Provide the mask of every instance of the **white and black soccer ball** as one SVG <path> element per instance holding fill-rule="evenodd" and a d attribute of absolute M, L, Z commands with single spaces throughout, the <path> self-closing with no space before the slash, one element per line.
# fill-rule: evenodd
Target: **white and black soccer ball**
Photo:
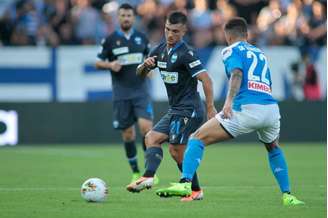
<path fill-rule="evenodd" d="M 89 178 L 83 183 L 80 191 L 81 193 L 82 198 L 89 202 L 101 202 L 105 201 L 108 195 L 108 189 L 106 184 L 102 179 L 98 178 Z"/>

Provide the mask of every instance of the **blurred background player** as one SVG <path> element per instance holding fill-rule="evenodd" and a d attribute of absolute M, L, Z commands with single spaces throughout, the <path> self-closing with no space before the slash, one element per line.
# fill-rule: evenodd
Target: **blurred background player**
<path fill-rule="evenodd" d="M 102 43 L 102 51 L 97 55 L 101 60 L 96 62 L 97 69 L 106 69 L 111 70 L 113 90 L 113 125 L 115 129 L 122 130 L 122 136 L 127 158 L 133 173 L 132 178 L 132 182 L 140 177 L 137 156 L 137 151 L 135 142 L 136 136 L 134 125 L 137 121 L 142 137 L 143 148 L 145 151 L 144 136 L 152 127 L 153 114 L 149 90 L 149 82 L 147 78 L 141 77 L 136 75 L 136 68 L 143 60 L 145 55 L 148 55 L 149 49 L 148 40 L 145 35 L 133 28 L 133 24 L 135 19 L 134 10 L 132 6 L 125 3 L 120 6 L 118 12 L 118 17 L 120 28 L 107 37 Z"/>
<path fill-rule="evenodd" d="M 247 24 L 245 20 L 237 17 L 232 19 L 226 23 L 224 30 L 226 39 L 229 46 L 222 50 L 223 61 L 225 66 L 226 73 L 229 79 L 229 84 L 228 93 L 222 111 L 213 118 L 200 127 L 189 139 L 183 161 L 183 171 L 180 183 L 175 183 L 171 187 L 162 189 L 161 192 L 167 195 L 178 196 L 185 196 L 191 194 L 191 180 L 199 165 L 202 158 L 205 146 L 215 143 L 231 139 L 243 134 L 256 131 L 261 142 L 263 142 L 268 152 L 268 156 L 271 169 L 278 183 L 283 194 L 283 205 L 299 205 L 305 203 L 290 194 L 290 189 L 287 165 L 282 151 L 278 145 L 278 140 L 280 129 L 280 114 L 278 105 L 276 101 L 271 95 L 272 83 L 267 59 L 261 50 L 247 42 Z"/>
<path fill-rule="evenodd" d="M 202 82 L 204 91 L 206 98 L 207 114 L 208 118 L 212 118 L 216 113 L 213 101 L 213 95 L 212 82 L 201 62 L 193 51 L 183 40 L 186 30 L 187 17 L 183 12 L 176 11 L 169 14 L 165 26 L 165 35 L 166 41 L 157 46 L 150 54 L 148 58 L 137 69 L 138 74 L 145 76 L 154 68 L 158 67 L 167 90 L 169 101 L 169 110 L 146 136 L 146 143 L 147 147 L 146 156 L 146 168 L 145 172 L 141 178 L 127 186 L 127 190 L 131 192 L 138 192 L 151 187 L 153 184 L 153 178 L 156 171 L 159 166 L 163 156 L 161 145 L 164 141 L 169 141 L 169 150 L 173 158 L 177 163 L 180 170 L 181 170 L 183 155 L 189 135 L 197 129 L 204 122 L 204 108 L 197 89 L 198 80 Z M 189 198 L 182 199 L 184 200 L 199 200 L 203 198 L 203 193 L 199 186 L 196 173 L 192 179 L 192 185 L 193 195 Z"/>

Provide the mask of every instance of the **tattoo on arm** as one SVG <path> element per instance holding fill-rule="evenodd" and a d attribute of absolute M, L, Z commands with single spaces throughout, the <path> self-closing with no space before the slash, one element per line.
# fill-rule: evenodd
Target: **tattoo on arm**
<path fill-rule="evenodd" d="M 242 71 L 238 70 L 240 69 L 234 69 L 232 73 L 229 82 L 229 88 L 227 96 L 228 99 L 231 100 L 236 96 L 239 91 L 241 85 L 242 79 Z"/>
<path fill-rule="evenodd" d="M 152 70 L 144 66 L 144 64 L 142 64 L 137 67 L 137 72 L 136 70 L 137 75 L 144 77 L 148 75 L 147 74 Z"/>

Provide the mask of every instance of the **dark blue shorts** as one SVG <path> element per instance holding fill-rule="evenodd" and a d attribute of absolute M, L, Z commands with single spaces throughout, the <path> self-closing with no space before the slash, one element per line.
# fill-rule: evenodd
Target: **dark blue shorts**
<path fill-rule="evenodd" d="M 113 101 L 113 127 L 116 129 L 124 130 L 130 127 L 136 122 L 138 118 L 143 118 L 148 120 L 152 120 L 153 118 L 153 111 L 150 98 L 148 97 L 145 97 L 141 98 L 137 98 L 125 100 L 121 100 Z"/>
<path fill-rule="evenodd" d="M 160 120 L 154 127 L 153 130 L 168 135 L 168 142 L 171 144 L 187 144 L 188 139 L 190 135 L 198 129 L 202 124 L 204 120 L 204 117 L 186 117 L 181 115 L 173 114 L 165 114 Z"/>

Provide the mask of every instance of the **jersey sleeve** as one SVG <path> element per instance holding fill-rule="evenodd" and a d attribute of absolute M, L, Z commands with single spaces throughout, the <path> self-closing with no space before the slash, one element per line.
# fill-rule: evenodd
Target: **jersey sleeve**
<path fill-rule="evenodd" d="M 101 50 L 97 55 L 98 58 L 104 61 L 107 60 L 112 61 L 114 58 L 112 54 L 111 56 L 111 53 L 109 41 L 108 39 L 103 39 L 101 43 Z"/>
<path fill-rule="evenodd" d="M 223 61 L 226 71 L 226 72 L 229 77 L 231 73 L 234 69 L 238 69 L 242 70 L 243 68 L 242 60 L 241 59 L 237 53 L 233 49 L 228 47 L 222 51 L 222 57 Z"/>
<path fill-rule="evenodd" d="M 193 50 L 188 50 L 186 54 L 184 56 L 184 62 L 187 69 L 190 73 L 192 77 L 194 77 L 203 72 L 206 72 L 206 70 L 203 66 L 203 65 L 198 57 Z"/>

